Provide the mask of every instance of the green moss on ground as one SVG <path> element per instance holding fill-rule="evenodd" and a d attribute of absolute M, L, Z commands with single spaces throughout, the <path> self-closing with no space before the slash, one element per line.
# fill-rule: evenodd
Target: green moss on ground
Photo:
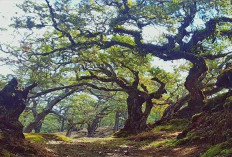
<path fill-rule="evenodd" d="M 165 148 L 174 147 L 176 146 L 176 141 L 178 140 L 171 138 L 169 139 L 163 139 L 151 142 L 147 147 L 150 148 L 148 147 L 154 148 L 158 148 L 163 147 L 165 150 Z"/>
<path fill-rule="evenodd" d="M 168 122 L 168 123 L 161 125 L 158 126 L 153 129 L 153 132 L 162 131 L 182 131 L 190 122 L 188 120 L 184 119 L 173 119 Z"/>
<path fill-rule="evenodd" d="M 185 138 L 177 139 L 176 141 L 176 145 L 182 145 L 187 143 L 191 144 L 192 143 L 200 143 L 205 140 L 205 137 L 198 136 L 197 133 L 193 132 L 188 132 Z"/>
<path fill-rule="evenodd" d="M 100 138 L 89 138 L 85 137 L 83 138 L 79 138 L 74 140 L 74 144 L 65 143 L 57 144 L 46 144 L 46 147 L 53 151 L 57 153 L 58 156 L 74 156 L 72 155 L 81 156 L 94 156 L 98 157 L 107 156 L 112 156 L 117 153 L 117 156 L 124 156 L 125 150 L 127 153 L 128 149 L 136 149 L 136 151 L 133 150 L 133 154 L 135 154 L 139 152 L 138 147 L 145 145 L 144 141 L 140 142 L 142 141 L 137 142 L 132 140 L 128 140 L 125 138 L 116 138 L 112 137 Z"/>
<path fill-rule="evenodd" d="M 28 139 L 30 142 L 37 143 L 45 143 L 49 141 L 58 141 L 71 142 L 72 140 L 71 138 L 61 135 L 50 133 L 26 133 L 24 134 L 27 141 Z"/>
<path fill-rule="evenodd" d="M 150 141 L 152 140 L 153 141 L 160 137 L 162 134 L 162 132 L 148 131 L 144 132 L 143 132 L 139 134 L 130 136 L 126 138 L 127 140 L 140 141 L 147 141 L 145 140 Z"/>
<path fill-rule="evenodd" d="M 231 139 L 227 141 L 213 146 L 204 153 L 201 157 L 212 157 L 217 156 L 224 157 L 228 157 L 232 155 L 232 147 L 231 149 L 232 144 L 232 140 Z"/>
<path fill-rule="evenodd" d="M 11 157 L 11 153 L 4 149 L 3 149 L 0 154 L 2 157 Z"/>
<path fill-rule="evenodd" d="M 26 140 L 29 140 L 30 142 L 37 143 L 42 143 L 46 142 L 46 139 L 41 136 L 42 135 L 34 134 L 26 133 L 25 135 L 24 133 Z"/>

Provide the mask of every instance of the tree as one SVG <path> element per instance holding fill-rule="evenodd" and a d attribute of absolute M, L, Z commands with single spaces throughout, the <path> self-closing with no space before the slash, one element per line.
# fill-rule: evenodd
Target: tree
<path fill-rule="evenodd" d="M 115 47 L 107 51 L 100 52 L 100 51 L 92 51 L 83 52 L 83 58 L 79 58 L 73 61 L 78 63 L 82 67 L 80 75 L 77 72 L 77 81 L 83 81 L 87 80 L 91 82 L 88 83 L 104 83 L 105 88 L 94 86 L 96 87 L 90 86 L 99 90 L 112 91 L 121 91 L 125 92 L 128 96 L 126 102 L 127 102 L 128 118 L 124 126 L 124 130 L 133 133 L 141 131 L 146 128 L 146 122 L 151 110 L 153 106 L 152 98 L 159 99 L 166 91 L 164 90 L 165 84 L 156 77 L 155 76 L 151 79 L 152 76 L 150 71 L 152 71 L 149 64 L 149 56 L 145 57 L 139 57 L 129 53 L 126 50 Z M 157 90 L 157 88 L 155 84 L 155 87 L 153 81 L 158 83 L 160 86 Z M 145 102 L 145 110 L 143 111 L 142 107 Z M 82 72 L 84 68 L 87 72 Z M 146 73 L 147 77 L 142 75 Z M 83 59 L 84 63 L 81 62 Z M 155 88 L 157 91 L 154 92 Z"/>
<path fill-rule="evenodd" d="M 1 121 L 0 129 L 3 135 L 2 136 L 4 137 L 3 140 L 6 140 L 5 142 L 8 143 L 6 137 L 20 139 L 24 139 L 24 136 L 22 131 L 23 127 L 21 123 L 18 120 L 18 119 L 20 115 L 24 110 L 26 106 L 27 96 L 30 90 L 32 90 L 37 84 L 35 83 L 23 89 L 18 88 L 18 82 L 14 77 L 0 92 L 0 123 Z"/>
<path fill-rule="evenodd" d="M 232 70 L 231 66 L 232 68 L 231 64 L 228 64 L 222 73 L 218 76 L 216 84 L 217 86 L 227 88 L 231 88 L 232 86 Z"/>
<path fill-rule="evenodd" d="M 141 54 L 145 54 L 150 53 L 162 59 L 167 60 L 185 59 L 191 62 L 192 66 L 186 79 L 185 86 L 189 92 L 190 98 L 188 102 L 188 106 L 182 114 L 186 114 L 187 117 L 190 117 L 197 112 L 199 112 L 200 108 L 204 105 L 205 96 L 200 89 L 200 77 L 206 73 L 208 68 L 205 62 L 206 59 L 213 59 L 226 56 L 229 53 L 223 53 L 217 52 L 218 54 L 209 52 L 210 49 L 207 49 L 208 43 L 215 44 L 220 41 L 222 36 L 225 40 L 229 34 L 228 30 L 221 28 L 226 24 L 230 23 L 231 19 L 226 17 L 223 9 L 228 9 L 225 5 L 219 2 L 211 6 L 205 1 L 193 1 L 179 2 L 173 1 L 161 2 L 141 1 L 137 1 L 137 3 L 129 3 L 129 1 L 102 1 L 108 6 L 114 6 L 117 13 L 117 17 L 114 20 L 112 31 L 116 34 L 123 36 L 132 36 L 134 44 L 126 43 L 122 41 L 112 41 L 102 42 L 105 47 L 109 47 L 113 45 L 119 45 L 133 49 L 137 48 Z M 163 24 L 168 29 L 174 28 L 173 35 L 169 34 L 163 37 L 166 39 L 163 44 L 159 43 L 156 44 L 152 43 L 144 43 L 143 40 L 142 31 L 145 26 L 150 25 L 156 26 L 154 25 Z M 194 27 L 194 21 L 198 15 L 196 14 L 198 13 L 202 15 L 207 14 L 207 12 L 215 8 L 220 6 L 221 10 L 217 10 L 220 16 L 211 18 L 205 21 L 205 28 L 200 28 Z M 125 25 L 132 25 L 138 29 L 138 31 L 129 29 Z M 151 11 L 143 13 L 142 10 L 150 7 Z M 156 13 L 156 9 L 163 10 L 157 13 L 162 14 L 162 18 Z M 219 30 L 222 32 L 219 35 L 214 32 Z M 173 23 L 174 23 L 179 27 L 173 28 Z M 212 40 L 213 37 L 216 40 Z M 170 8 L 165 6 L 170 6 Z"/>
<path fill-rule="evenodd" d="M 52 55 L 59 51 L 68 50 L 80 49 L 84 47 L 87 48 L 97 45 L 101 48 L 108 48 L 115 45 L 137 50 L 142 55 L 150 53 L 164 60 L 168 60 L 185 59 L 192 63 L 192 67 L 186 80 L 185 87 L 189 91 L 190 97 L 186 111 L 186 115 L 190 116 L 197 112 L 204 104 L 205 97 L 199 86 L 199 78 L 204 75 L 207 71 L 206 59 L 213 59 L 225 56 L 228 53 L 216 52 L 212 52 L 208 45 L 215 45 L 221 42 L 221 37 L 225 40 L 230 34 L 228 25 L 232 20 L 224 14 L 229 14 L 229 5 L 225 5 L 231 1 L 219 2 L 213 2 L 209 4 L 207 0 L 203 1 L 167 1 L 163 2 L 145 1 L 130 1 L 126 0 L 118 1 L 113 0 L 111 1 L 98 0 L 94 1 L 88 1 L 79 3 L 82 9 L 77 10 L 78 21 L 72 21 L 73 15 L 70 10 L 71 6 L 71 2 L 56 2 L 56 9 L 46 1 L 49 13 L 46 17 L 51 16 L 50 21 L 55 30 L 61 33 L 69 41 L 68 45 L 64 46 L 60 49 L 54 48 L 49 52 L 40 55 Z M 154 27 L 158 25 L 162 25 L 172 33 L 162 35 L 163 40 L 158 43 L 150 43 L 144 42 L 143 31 L 147 26 Z M 106 19 L 105 17 L 107 8 L 112 9 L 112 19 Z M 93 29 L 87 30 L 88 26 L 85 22 L 91 21 L 97 18 L 98 15 L 102 15 L 98 21 L 89 22 Z M 214 10 L 216 15 L 204 20 L 208 12 Z M 205 26 L 200 28 L 195 21 L 199 17 Z M 108 32 L 112 32 L 113 37 L 109 40 L 104 37 Z M 86 35 L 90 41 L 78 40 L 85 36 Z M 135 27 L 136 30 L 129 29 L 127 25 Z M 38 9 L 33 12 L 39 16 Z M 64 5 L 68 8 L 65 10 L 61 9 Z M 33 27 L 39 27 L 34 21 Z M 28 26 L 21 22 L 21 26 L 28 27 Z M 76 35 L 73 33 L 76 31 L 81 32 Z M 37 4 L 32 4 L 33 8 Z M 43 4 L 43 9 L 47 8 Z M 75 22 L 79 24 L 75 27 Z M 130 40 L 121 40 L 126 38 Z M 61 19 L 65 16 L 65 20 Z M 109 26 L 105 28 L 103 25 Z M 82 24 L 83 27 L 78 27 Z M 220 29 L 220 33 L 215 33 L 219 31 Z M 87 15 L 87 10 L 89 10 Z"/>
<path fill-rule="evenodd" d="M 114 68 L 108 61 L 102 65 L 98 63 L 86 71 L 86 65 L 80 66 L 83 62 L 92 63 L 88 60 L 79 60 L 75 58 L 82 57 L 82 53 L 92 59 L 95 55 L 90 51 L 102 51 L 101 56 L 97 57 L 104 57 L 104 53 L 114 52 L 115 54 L 121 51 L 127 51 L 131 54 L 135 53 L 143 56 L 151 54 L 164 60 L 171 60 L 184 59 L 190 62 L 192 66 L 186 79 L 185 86 L 189 93 L 188 106 L 179 112 L 182 117 L 189 118 L 194 114 L 200 111 L 205 104 L 206 95 L 203 91 L 201 85 L 205 78 L 208 68 L 207 63 L 218 58 L 229 56 L 230 52 L 222 45 L 230 41 L 231 34 L 230 30 L 231 18 L 227 15 L 232 15 L 229 11 L 231 7 L 228 0 L 221 2 L 213 1 L 208 4 L 208 0 L 198 1 L 194 0 L 184 1 L 147 1 L 111 0 L 81 1 L 75 9 L 71 1 L 62 2 L 57 0 L 52 6 L 48 0 L 45 0 L 46 4 L 38 4 L 27 1 L 21 6 L 26 12 L 30 12 L 31 16 L 14 17 L 15 22 L 14 26 L 17 28 L 26 28 L 30 30 L 37 28 L 44 28 L 48 27 L 53 29 L 48 31 L 40 38 L 26 40 L 31 47 L 27 49 L 21 47 L 18 51 L 23 57 L 49 61 L 51 65 L 59 65 L 55 69 L 62 73 L 67 73 L 71 70 L 78 71 L 78 75 L 82 73 L 79 81 L 88 80 L 94 80 L 91 82 L 83 82 L 82 85 L 89 86 L 93 88 L 109 91 L 114 90 L 123 90 L 129 95 L 127 103 L 132 104 L 130 100 L 134 99 L 141 100 L 140 104 L 145 101 L 139 98 L 138 92 L 145 97 L 149 95 L 143 85 L 138 83 L 140 76 L 146 74 L 132 68 L 125 63 L 120 65 L 125 69 L 130 72 L 131 79 L 128 85 L 126 78 L 122 79 L 114 75 Z M 159 42 L 152 41 L 148 42 L 143 35 L 145 28 L 161 26 L 164 31 L 159 37 Z M 113 81 L 115 86 L 120 88 L 113 88 L 98 87 L 93 84 L 97 80 L 108 84 Z M 141 109 L 132 109 L 131 115 Z M 136 94 L 126 88 L 136 89 Z M 196 22 L 199 19 L 204 24 L 200 25 Z M 144 127 L 138 125 L 134 127 L 137 129 Z M 209 17 L 209 12 L 216 13 Z M 133 105 L 128 105 L 129 111 Z M 129 119 L 126 124 L 132 124 Z M 137 115 L 142 115 L 140 110 Z M 140 120 L 144 116 L 138 116 Z M 129 54 L 125 57 L 130 59 Z M 31 43 L 36 40 L 36 44 Z M 168 30 L 169 34 L 164 32 Z M 151 99 L 150 96 L 146 102 Z M 108 18 L 110 14 L 112 18 Z M 107 76 L 106 80 L 103 76 Z M 101 72 L 100 76 L 97 74 Z"/>
<path fill-rule="evenodd" d="M 74 88 L 74 89 L 66 91 L 66 92 L 61 94 L 61 95 L 58 96 L 47 104 L 46 108 L 40 113 L 36 115 L 35 119 L 26 127 L 25 126 L 24 132 L 28 133 L 32 131 L 32 130 L 36 128 L 41 121 L 41 120 L 45 118 L 45 116 L 52 112 L 53 107 L 59 102 L 63 99 L 77 91 L 79 89 Z"/>
<path fill-rule="evenodd" d="M 117 98 L 118 93 L 112 92 L 107 92 L 90 89 L 89 88 L 89 92 L 83 93 L 78 95 L 74 97 L 73 98 L 68 105 L 65 106 L 69 106 L 69 110 L 66 112 L 66 116 L 69 122 L 68 123 L 68 131 L 67 135 L 70 135 L 71 131 L 79 125 L 86 125 L 87 130 L 88 132 L 87 136 L 89 137 L 93 137 L 95 132 L 98 127 L 101 120 L 119 106 Z"/>

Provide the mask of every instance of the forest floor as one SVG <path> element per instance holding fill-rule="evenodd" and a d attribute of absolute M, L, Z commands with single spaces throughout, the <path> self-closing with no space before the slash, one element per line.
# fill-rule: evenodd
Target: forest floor
<path fill-rule="evenodd" d="M 146 132 L 144 132 L 138 135 L 125 138 L 104 137 L 99 138 L 99 137 L 90 138 L 84 137 L 78 137 L 86 132 L 82 131 L 78 134 L 74 133 L 72 141 L 66 141 L 68 140 L 63 141 L 49 140 L 45 143 L 41 144 L 45 147 L 51 152 L 53 152 L 54 156 L 61 157 L 102 157 L 107 156 L 116 157 L 120 156 L 121 157 L 133 156 L 146 157 L 198 157 L 210 147 L 203 145 L 193 145 L 189 144 L 181 145 L 177 145 L 178 141 L 176 138 L 180 131 L 168 130 L 165 131 L 158 129 Z M 59 135 L 63 133 L 58 133 Z"/>
<path fill-rule="evenodd" d="M 97 157 L 108 156 L 117 157 L 119 156 L 124 157 L 128 156 L 155 157 L 197 157 L 201 156 L 201 154 L 207 150 L 205 146 L 199 145 L 184 145 L 176 146 L 172 144 L 176 141 L 176 136 L 181 132 L 172 132 L 160 131 L 155 134 L 147 139 L 139 138 L 141 137 L 118 138 L 107 137 L 103 138 L 81 138 L 75 139 L 71 142 L 55 142 L 55 141 L 47 143 L 46 146 L 49 150 L 53 151 L 56 155 L 54 156 L 65 157 L 78 157 L 76 156 L 85 157 L 83 156 L 90 157 Z"/>

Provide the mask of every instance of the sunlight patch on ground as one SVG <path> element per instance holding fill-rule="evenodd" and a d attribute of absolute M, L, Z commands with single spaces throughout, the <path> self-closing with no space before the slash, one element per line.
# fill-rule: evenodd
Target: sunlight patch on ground
<path fill-rule="evenodd" d="M 109 141 L 114 139 L 116 139 L 112 137 L 104 138 L 96 138 L 82 137 L 83 138 L 78 138 L 73 141 L 80 142 L 91 142 L 104 141 Z"/>
<path fill-rule="evenodd" d="M 190 155 L 196 151 L 197 151 L 198 147 L 196 146 L 188 146 L 190 147 L 186 147 L 182 148 L 184 147 L 174 148 L 172 149 L 173 153 L 177 153 L 182 155 L 180 156 L 186 156 Z"/>

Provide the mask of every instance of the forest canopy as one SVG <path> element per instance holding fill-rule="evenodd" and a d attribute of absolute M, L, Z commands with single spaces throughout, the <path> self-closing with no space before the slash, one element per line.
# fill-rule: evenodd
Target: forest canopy
<path fill-rule="evenodd" d="M 121 129 L 117 135 L 130 134 L 136 134 L 174 119 L 192 119 L 194 115 L 225 111 L 231 103 L 232 71 L 232 46 L 231 42 L 232 32 L 232 6 L 230 0 L 115 0 L 83 0 L 79 1 L 65 0 L 45 1 L 31 0 L 26 0 L 17 6 L 21 11 L 13 16 L 10 27 L 14 29 L 15 33 L 22 35 L 15 45 L 1 43 L 1 51 L 10 57 L 0 59 L 6 64 L 15 66 L 14 75 L 22 85 L 29 85 L 36 82 L 37 86 L 29 93 L 24 112 L 21 114 L 20 121 L 25 125 L 24 132 L 48 132 L 67 131 L 67 136 L 71 136 L 71 131 L 87 128 L 88 136 L 92 137 L 99 126 L 114 126 L 114 131 Z M 174 66 L 171 72 L 154 62 L 154 57 L 167 61 L 184 60 L 180 66 Z M 2 87 L 6 84 L 7 79 L 2 76 Z M 183 137 L 194 127 L 182 133 Z M 186 72 L 188 77 L 183 77 Z"/>

